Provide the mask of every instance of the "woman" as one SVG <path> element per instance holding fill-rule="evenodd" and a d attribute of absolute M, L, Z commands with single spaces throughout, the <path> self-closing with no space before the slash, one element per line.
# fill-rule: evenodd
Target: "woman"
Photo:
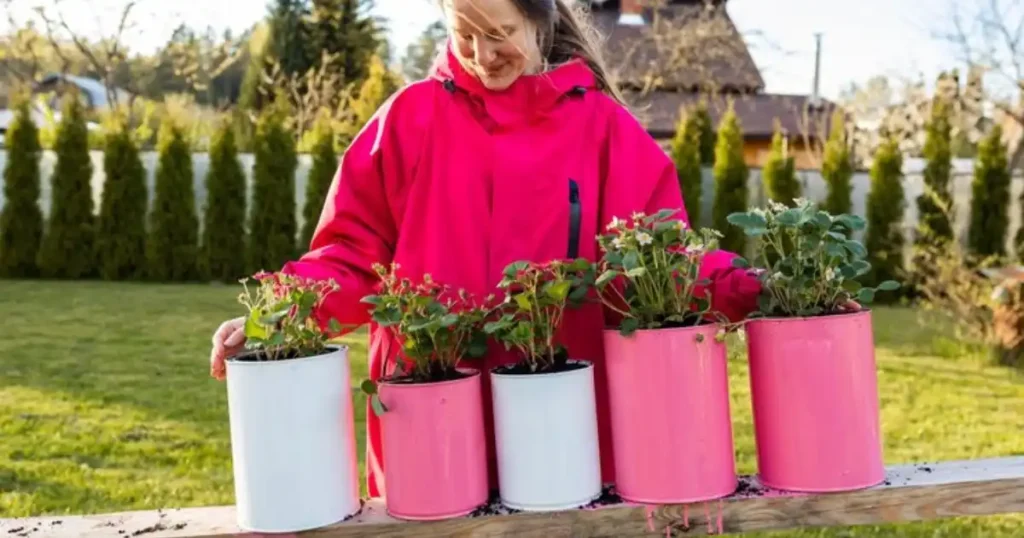
<path fill-rule="evenodd" d="M 442 0 L 451 38 L 427 79 L 407 86 L 384 105 L 348 148 L 326 202 L 309 252 L 283 268 L 284 272 L 338 281 L 342 289 L 329 297 L 319 315 L 333 317 L 344 324 L 368 323 L 367 306 L 359 300 L 372 292 L 377 280 L 371 264 L 397 262 L 412 276 L 429 272 L 435 279 L 482 296 L 495 292 L 503 268 L 512 261 L 599 256 L 595 236 L 614 218 L 673 207 L 686 217 L 674 164 L 624 106 L 579 18 L 565 0 Z M 573 356 L 596 361 L 603 481 L 614 481 L 600 334 L 603 317 L 599 304 L 568 313 L 565 320 L 566 345 Z M 736 320 L 755 308 L 759 285 L 755 278 L 731 268 L 731 254 L 716 251 L 706 260 L 701 274 L 710 278 L 714 307 Z M 367 412 L 367 471 L 371 496 L 384 495 L 379 421 L 372 412 Z M 242 346 L 241 321 L 232 319 L 216 332 L 211 360 L 213 376 L 224 378 L 224 359 Z M 383 376 L 384 358 L 397 348 L 385 334 L 371 329 L 369 360 L 372 379 Z M 481 367 L 487 368 L 515 360 L 498 346 Z M 494 450 L 489 446 L 492 485 L 496 486 Z M 483 401 L 490 402 L 487 384 Z M 492 428 L 488 409 L 488 438 Z"/>

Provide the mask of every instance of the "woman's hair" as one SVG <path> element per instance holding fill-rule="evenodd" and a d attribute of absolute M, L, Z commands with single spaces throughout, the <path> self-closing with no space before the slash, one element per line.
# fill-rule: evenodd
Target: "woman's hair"
<path fill-rule="evenodd" d="M 577 57 L 583 59 L 594 74 L 600 89 L 619 103 L 625 105 L 625 99 L 610 78 L 599 43 L 599 37 L 577 1 L 569 5 L 570 0 L 510 0 L 538 29 L 538 43 L 545 68 L 567 62 Z"/>

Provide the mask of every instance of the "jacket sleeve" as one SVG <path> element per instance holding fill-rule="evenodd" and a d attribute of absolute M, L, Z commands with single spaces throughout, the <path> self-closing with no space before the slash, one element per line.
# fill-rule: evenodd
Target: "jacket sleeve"
<path fill-rule="evenodd" d="M 315 314 L 325 329 L 332 318 L 346 326 L 346 331 L 369 322 L 369 305 L 361 303 L 361 299 L 375 290 L 378 278 L 372 267 L 374 263 L 389 264 L 393 256 L 397 227 L 389 202 L 388 187 L 401 172 L 402 163 L 385 135 L 383 113 L 379 113 L 358 134 L 342 157 L 339 168 L 330 188 L 308 251 L 297 260 L 286 264 L 282 269 L 284 273 L 321 280 L 333 279 L 341 289 L 328 295 Z"/>
<path fill-rule="evenodd" d="M 615 217 L 628 220 L 631 212 L 639 210 L 649 214 L 665 209 L 675 209 L 676 213 L 688 226 L 692 225 L 687 215 L 675 166 L 667 154 L 626 110 L 622 108 L 613 122 L 607 156 L 605 205 L 606 210 L 602 218 L 602 226 Z M 707 253 L 700 269 L 699 278 L 710 282 L 706 289 L 711 293 L 712 309 L 724 315 L 731 321 L 740 321 L 756 309 L 761 286 L 756 276 L 745 270 L 732 267 L 732 261 L 739 255 L 723 250 Z"/>

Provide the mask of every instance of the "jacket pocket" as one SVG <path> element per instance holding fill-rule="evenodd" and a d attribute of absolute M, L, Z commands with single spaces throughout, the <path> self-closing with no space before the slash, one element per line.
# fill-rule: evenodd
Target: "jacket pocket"
<path fill-rule="evenodd" d="M 572 259 L 579 257 L 579 247 L 582 210 L 579 188 L 577 181 L 569 178 L 569 224 L 568 247 L 567 258 Z"/>

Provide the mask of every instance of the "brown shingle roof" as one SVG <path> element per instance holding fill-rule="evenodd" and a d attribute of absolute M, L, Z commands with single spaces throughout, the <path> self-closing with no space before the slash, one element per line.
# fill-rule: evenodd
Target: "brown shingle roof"
<path fill-rule="evenodd" d="M 674 0 L 661 3 L 661 7 L 647 7 L 643 9 L 644 26 L 618 25 L 620 2 L 609 0 L 602 3 L 593 2 L 592 13 L 596 29 L 605 40 L 605 53 L 608 66 L 620 84 L 640 88 L 659 88 L 694 91 L 700 88 L 748 93 L 763 91 L 765 83 L 744 42 L 721 1 L 707 3 L 702 0 Z"/>
<path fill-rule="evenodd" d="M 824 99 L 816 106 L 811 106 L 811 97 L 796 95 L 766 94 L 728 96 L 716 95 L 706 97 L 710 116 L 716 129 L 727 108 L 730 96 L 734 101 L 734 108 L 739 118 L 746 139 L 763 139 L 772 137 L 776 118 L 780 122 L 782 129 L 791 137 L 808 137 L 815 140 L 822 140 L 828 137 L 831 117 L 836 105 Z M 662 91 L 654 91 L 643 96 L 633 95 L 630 100 L 631 108 L 655 138 L 667 138 L 674 135 L 680 116 L 681 108 L 695 107 L 702 98 L 700 94 L 689 92 L 677 93 Z"/>

